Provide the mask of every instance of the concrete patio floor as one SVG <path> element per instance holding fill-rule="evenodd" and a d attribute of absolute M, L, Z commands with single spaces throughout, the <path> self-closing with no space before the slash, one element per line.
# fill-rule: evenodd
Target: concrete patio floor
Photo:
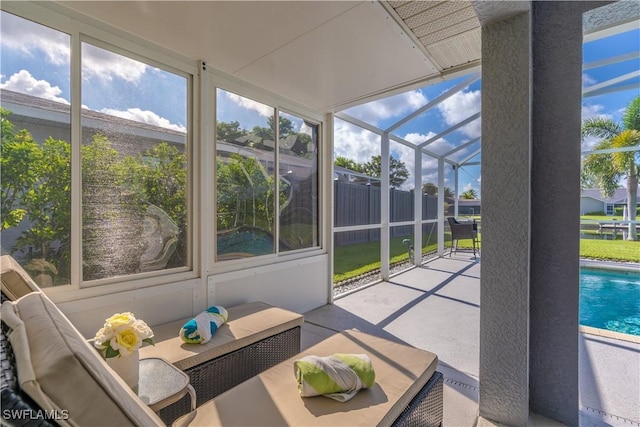
<path fill-rule="evenodd" d="M 302 347 L 306 348 L 338 331 L 353 328 L 436 353 L 439 358 L 439 370 L 445 376 L 444 399 L 444 426 L 457 426 L 494 425 L 484 420 L 478 423 L 480 280 L 480 257 L 476 260 L 464 252 L 451 257 L 432 259 L 419 268 L 408 270 L 382 282 L 340 296 L 333 303 L 305 313 L 305 322 L 302 329 Z M 640 426 L 640 343 L 624 341 L 580 333 L 580 393 L 581 401 L 580 426 Z M 560 425 L 533 415 L 530 423 L 537 426 Z"/>

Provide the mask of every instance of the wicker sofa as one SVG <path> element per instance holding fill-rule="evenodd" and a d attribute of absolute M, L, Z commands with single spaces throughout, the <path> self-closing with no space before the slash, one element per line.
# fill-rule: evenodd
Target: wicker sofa
<path fill-rule="evenodd" d="M 176 344 L 174 324 L 154 328 L 160 344 L 147 350 L 142 357 L 161 355 L 188 372 L 198 395 L 198 408 L 175 421 L 174 426 L 219 425 L 376 425 L 437 426 L 442 424 L 442 375 L 435 371 L 438 359 L 434 354 L 355 331 L 343 331 L 299 354 L 299 323 L 274 307 L 256 303 L 229 312 L 239 321 L 230 323 L 226 334 L 219 330 L 218 343 L 210 348 L 198 348 L 199 353 Z M 123 426 L 163 426 L 188 410 L 188 402 L 179 401 L 159 414 L 152 412 L 111 369 L 60 311 L 11 258 L 2 257 L 2 300 L 11 299 L 2 303 L 2 425 Z M 293 360 L 305 354 L 325 354 L 334 352 L 365 352 L 371 356 L 376 370 L 376 385 L 371 389 L 363 391 L 347 403 L 339 403 L 323 397 L 303 399 L 298 396 L 292 365 Z M 263 335 L 252 333 L 255 316 L 272 319 L 273 324 Z"/>

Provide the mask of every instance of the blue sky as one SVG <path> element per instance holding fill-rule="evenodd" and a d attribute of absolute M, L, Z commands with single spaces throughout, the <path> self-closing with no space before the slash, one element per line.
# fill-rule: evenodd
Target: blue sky
<path fill-rule="evenodd" d="M 142 122 L 182 131 L 186 129 L 187 87 L 185 78 L 86 44 L 83 50 L 83 68 L 82 103 L 86 108 Z M 69 35 L 35 24 L 2 12 L 0 87 L 63 103 L 70 103 Z M 394 132 L 398 136 L 416 144 L 424 141 L 480 110 L 481 81 L 478 81 Z M 464 76 L 417 90 L 411 91 L 349 109 L 347 113 L 383 129 L 409 114 L 466 78 Z M 334 155 L 347 157 L 362 163 L 380 153 L 379 136 L 336 119 Z M 264 105 L 228 92 L 218 95 L 218 119 L 225 121 L 238 120 L 245 129 L 266 125 L 266 118 L 273 113 L 272 109 Z M 640 28 L 605 39 L 585 43 L 583 56 L 586 63 L 640 50 Z M 583 99 L 582 118 L 602 115 L 620 121 L 625 106 L 640 93 L 637 87 L 631 90 Z M 582 84 L 587 87 L 640 69 L 638 58 L 608 66 L 584 71 Z M 429 145 L 429 149 L 440 154 L 480 135 L 480 118 L 444 138 Z M 473 189 L 481 195 L 481 174 L 479 166 L 469 166 L 461 169 L 459 177 L 459 192 Z M 394 142 L 391 146 L 391 155 L 403 161 L 413 174 L 404 187 L 413 188 L 414 150 Z M 422 166 L 423 182 L 437 182 L 437 163 L 433 158 L 425 157 Z M 476 150 L 480 144 L 474 144 L 456 154 L 458 160 L 466 157 Z M 445 185 L 453 188 L 453 175 L 447 166 Z M 595 140 L 585 140 L 584 149 L 592 146 Z M 470 161 L 479 161 L 481 157 L 477 156 Z M 636 87 L 640 78 L 635 77 Z"/>

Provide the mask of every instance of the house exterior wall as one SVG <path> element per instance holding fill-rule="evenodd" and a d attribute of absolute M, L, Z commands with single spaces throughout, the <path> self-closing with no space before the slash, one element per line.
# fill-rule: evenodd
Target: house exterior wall
<path fill-rule="evenodd" d="M 601 201 L 594 199 L 590 197 L 582 196 L 580 200 L 580 214 L 583 215 L 590 212 L 605 212 L 605 204 Z"/>

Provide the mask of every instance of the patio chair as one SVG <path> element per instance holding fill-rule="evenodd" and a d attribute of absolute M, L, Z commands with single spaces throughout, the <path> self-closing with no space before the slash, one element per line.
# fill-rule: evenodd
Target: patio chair
<path fill-rule="evenodd" d="M 477 225 L 475 221 L 471 222 L 459 222 L 453 217 L 447 217 L 451 231 L 452 241 L 452 247 L 450 251 L 450 255 L 455 252 L 457 253 L 458 245 L 458 240 L 468 239 L 472 240 L 472 244 L 474 259 L 476 258 L 477 233 Z"/>

